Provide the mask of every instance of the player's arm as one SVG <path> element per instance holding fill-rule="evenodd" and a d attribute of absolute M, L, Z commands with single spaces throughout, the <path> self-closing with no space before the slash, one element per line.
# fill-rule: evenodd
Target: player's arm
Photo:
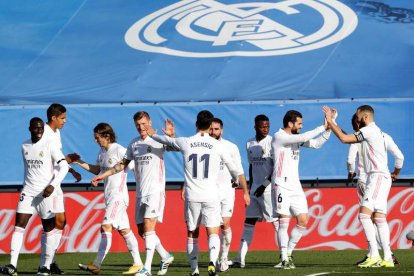
<path fill-rule="evenodd" d="M 93 186 L 97 186 L 99 182 L 108 177 L 115 174 L 120 172 L 124 170 L 129 164 L 131 160 L 129 160 L 125 158 L 124 158 L 116 164 L 111 168 L 107 170 L 103 173 L 93 178 L 92 183 Z"/>
<path fill-rule="evenodd" d="M 245 203 L 246 206 L 250 205 L 250 198 L 249 193 L 243 171 L 240 171 L 234 163 L 230 156 L 227 152 L 223 150 L 219 150 L 218 152 L 220 156 L 221 159 L 229 171 L 232 177 L 232 181 L 234 182 L 241 181 L 239 182 L 239 186 L 243 191 L 243 195 Z M 239 177 L 239 176 L 243 176 L 244 177 Z"/>
<path fill-rule="evenodd" d="M 286 145 L 300 143 L 304 143 L 317 136 L 324 132 L 326 130 L 326 126 L 322 125 L 320 126 L 315 128 L 315 129 L 305 132 L 301 134 L 294 135 L 290 135 L 279 137 L 277 137 L 277 142 L 281 144 Z M 273 145 L 273 140 L 276 140 L 274 139 L 273 138 L 272 143 Z"/>
<path fill-rule="evenodd" d="M 331 108 L 327 106 L 323 106 L 323 111 L 325 114 L 326 120 L 329 126 L 329 127 L 342 143 L 355 143 L 361 141 L 362 138 L 363 140 L 363 136 L 359 139 L 358 139 L 356 134 L 345 134 L 341 129 L 334 121 L 332 117 L 332 110 Z"/>
<path fill-rule="evenodd" d="M 395 181 L 398 179 L 401 170 L 403 166 L 404 160 L 404 156 L 403 154 L 392 138 L 392 137 L 385 133 L 384 132 L 384 136 L 387 147 L 387 151 L 391 153 L 395 159 L 394 164 L 394 170 L 391 174 L 392 180 Z"/>
<path fill-rule="evenodd" d="M 98 175 L 100 172 L 100 166 L 96 165 L 90 164 L 80 159 L 78 159 L 74 161 L 71 163 L 76 164 L 82 168 L 92 173 L 93 174 Z"/>
<path fill-rule="evenodd" d="M 58 167 L 58 171 L 49 185 L 44 189 L 43 193 L 43 197 L 49 197 L 57 187 L 59 187 L 64 179 L 69 170 L 69 166 L 62 152 L 53 144 L 51 144 L 51 156 L 53 160 L 53 162 L 57 163 Z"/>
<path fill-rule="evenodd" d="M 348 183 L 353 181 L 353 179 L 356 175 L 355 171 L 356 167 L 355 166 L 356 160 L 358 153 L 358 149 L 357 144 L 351 144 L 349 148 L 347 160 L 347 163 L 346 161 L 348 176 L 347 175 Z"/>

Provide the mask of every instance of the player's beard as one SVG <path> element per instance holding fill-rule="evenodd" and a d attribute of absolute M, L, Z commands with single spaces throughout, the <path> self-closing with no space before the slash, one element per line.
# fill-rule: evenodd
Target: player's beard
<path fill-rule="evenodd" d="M 211 136 L 217 140 L 220 140 L 221 136 L 222 135 L 214 135 L 214 134 Z"/>
<path fill-rule="evenodd" d="M 361 119 L 358 123 L 359 129 L 360 129 L 366 126 L 366 124 L 363 120 L 362 117 Z"/>

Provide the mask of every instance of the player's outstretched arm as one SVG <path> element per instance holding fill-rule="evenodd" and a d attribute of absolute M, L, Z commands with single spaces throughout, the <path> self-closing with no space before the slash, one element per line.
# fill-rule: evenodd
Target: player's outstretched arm
<path fill-rule="evenodd" d="M 98 187 L 99 182 L 112 175 L 118 173 L 122 171 L 127 167 L 131 160 L 125 159 L 125 158 L 116 164 L 111 168 L 107 170 L 103 173 L 100 175 L 94 177 L 92 181 L 92 185 L 96 187 L 97 185 Z"/>
<path fill-rule="evenodd" d="M 344 134 L 339 126 L 334 122 L 333 117 L 333 109 L 328 106 L 323 106 L 323 111 L 325 115 L 326 121 L 328 123 L 329 127 L 342 143 L 354 143 L 358 142 L 357 137 L 353 134 Z"/>
<path fill-rule="evenodd" d="M 100 167 L 97 165 L 90 164 L 80 159 L 77 160 L 72 162 L 74 163 L 72 164 L 76 164 L 82 168 L 96 175 L 98 175 L 100 171 Z"/>

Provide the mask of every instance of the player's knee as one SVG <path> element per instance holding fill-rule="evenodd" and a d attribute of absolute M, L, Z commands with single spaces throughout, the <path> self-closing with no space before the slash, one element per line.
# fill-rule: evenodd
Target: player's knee
<path fill-rule="evenodd" d="M 63 230 L 66 224 L 66 218 L 64 214 L 63 215 L 59 214 L 59 215 L 57 214 L 55 218 L 55 227 L 58 229 Z"/>
<path fill-rule="evenodd" d="M 121 229 L 117 231 L 119 232 L 119 234 L 123 236 L 127 235 L 132 230 L 128 229 Z"/>
<path fill-rule="evenodd" d="M 112 232 L 112 225 L 107 224 L 103 224 L 102 226 L 101 224 L 101 232 Z"/>

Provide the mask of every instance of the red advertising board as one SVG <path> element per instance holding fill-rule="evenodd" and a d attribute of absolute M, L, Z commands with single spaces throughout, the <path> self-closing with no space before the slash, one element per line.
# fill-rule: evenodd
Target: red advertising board
<path fill-rule="evenodd" d="M 355 188 L 323 188 L 319 189 L 306 189 L 309 208 L 310 218 L 306 233 L 296 247 L 303 249 L 366 249 L 366 242 L 360 223 L 357 218 L 358 208 L 356 192 Z M 67 223 L 59 250 L 59 252 L 96 252 L 100 239 L 100 224 L 104 215 L 103 192 L 99 191 L 92 192 L 65 192 L 65 203 L 67 214 Z M 396 187 L 391 190 L 388 206 L 389 212 L 388 218 L 391 234 L 391 247 L 401 249 L 410 248 L 411 243 L 405 239 L 405 234 L 414 228 L 414 187 Z M 186 229 L 183 216 L 183 205 L 179 191 L 167 191 L 167 198 L 164 216 L 164 223 L 157 226 L 157 233 L 166 249 L 172 251 L 186 251 Z M 19 193 L 0 193 L 0 253 L 9 253 L 10 241 L 14 226 L 14 219 Z M 273 227 L 267 223 L 257 223 L 250 250 L 276 250 Z M 35 215 L 27 226 L 23 246 L 21 252 L 30 253 L 39 252 L 40 246 L 40 234 L 42 230 L 39 218 Z M 243 229 L 244 209 L 241 191 L 237 191 L 236 196 L 235 212 L 232 221 L 233 241 L 230 250 L 238 250 L 241 235 Z M 127 251 L 124 241 L 118 234 L 114 233 L 111 251 Z M 131 191 L 129 212 L 132 229 L 137 233 L 134 219 L 135 193 Z M 200 250 L 207 250 L 206 232 L 202 230 L 200 240 Z M 143 239 L 139 238 L 140 250 L 144 249 Z M 294 225 L 295 221 L 291 219 L 290 228 Z"/>

